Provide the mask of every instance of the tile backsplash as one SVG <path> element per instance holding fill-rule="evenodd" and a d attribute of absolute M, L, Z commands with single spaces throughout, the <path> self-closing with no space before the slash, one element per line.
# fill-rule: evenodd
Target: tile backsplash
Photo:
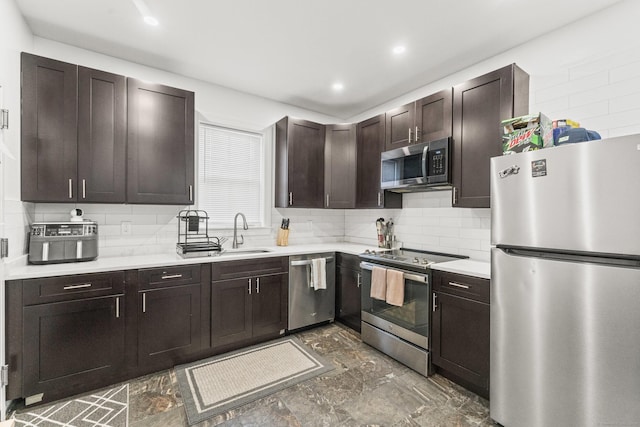
<path fill-rule="evenodd" d="M 393 209 L 349 210 L 345 211 L 345 241 L 357 243 L 376 245 L 376 231 L 375 222 L 377 218 L 393 219 L 396 238 L 404 247 L 425 250 L 464 255 L 477 260 L 490 261 L 490 238 L 491 216 L 490 209 L 477 209 L 455 208 L 451 206 L 451 191 L 434 191 L 436 192 L 408 193 L 403 195 L 403 209 Z"/>
<path fill-rule="evenodd" d="M 85 219 L 96 221 L 99 226 L 99 256 L 127 256 L 174 252 L 178 236 L 178 224 L 177 215 L 181 210 L 191 208 L 186 206 L 148 205 L 69 204 L 37 203 L 30 221 L 68 221 L 70 217 L 69 213 L 72 208 L 79 208 L 83 210 Z M 329 243 L 344 240 L 344 212 L 318 209 L 272 209 L 271 227 L 238 230 L 238 234 L 244 235 L 245 246 L 271 246 L 275 245 L 277 231 L 280 226 L 282 218 L 291 218 L 289 244 Z M 230 247 L 233 234 L 233 228 L 211 230 L 209 235 L 229 238 L 224 247 Z M 128 236 L 122 233 L 122 222 L 131 222 L 131 232 Z"/>
<path fill-rule="evenodd" d="M 402 209 L 335 210 L 288 208 L 271 208 L 271 226 L 262 228 L 251 227 L 247 230 L 239 230 L 244 236 L 246 247 L 274 246 L 282 218 L 290 218 L 289 245 L 339 242 L 344 241 L 375 246 L 377 244 L 375 222 L 377 218 L 393 219 L 395 235 L 405 247 L 465 255 L 475 259 L 489 261 L 490 233 L 490 209 L 469 209 L 451 208 L 451 191 L 404 194 Z M 69 219 L 69 211 L 74 208 L 83 208 L 85 219 L 95 220 L 99 225 L 99 256 L 130 256 L 173 252 L 177 241 L 178 225 L 177 214 L 187 206 L 145 205 L 68 204 L 26 204 L 16 215 L 27 215 L 31 221 L 65 221 Z M 210 235 L 229 238 L 224 247 L 230 247 L 233 233 L 231 228 L 210 230 Z M 131 234 L 126 236 L 122 233 L 122 222 L 131 222 Z"/>

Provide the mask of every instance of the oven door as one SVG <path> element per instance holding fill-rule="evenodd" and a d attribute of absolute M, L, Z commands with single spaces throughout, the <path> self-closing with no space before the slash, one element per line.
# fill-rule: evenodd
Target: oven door
<path fill-rule="evenodd" d="M 361 262 L 362 280 L 361 298 L 362 306 L 362 320 L 380 329 L 392 334 L 426 350 L 428 349 L 430 297 L 428 275 L 396 269 L 403 272 L 405 288 L 404 302 L 402 306 L 391 305 L 382 300 L 375 299 L 370 296 L 371 290 L 371 275 L 374 264 L 366 262 Z M 379 266 L 385 268 L 390 268 L 385 266 Z"/>

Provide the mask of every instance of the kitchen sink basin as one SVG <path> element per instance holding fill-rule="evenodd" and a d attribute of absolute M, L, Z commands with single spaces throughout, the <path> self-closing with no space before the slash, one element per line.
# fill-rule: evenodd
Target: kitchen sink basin
<path fill-rule="evenodd" d="M 227 255 L 242 254 L 252 254 L 267 253 L 272 252 L 272 251 L 268 249 L 264 249 L 256 248 L 252 249 L 246 248 L 248 249 L 226 249 L 223 253 L 222 251 L 221 256 Z"/>

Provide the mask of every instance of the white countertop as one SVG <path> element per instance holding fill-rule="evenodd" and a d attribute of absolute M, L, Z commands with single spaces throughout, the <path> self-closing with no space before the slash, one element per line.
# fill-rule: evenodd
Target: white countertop
<path fill-rule="evenodd" d="M 162 254 L 142 255 L 123 257 L 100 257 L 95 261 L 40 265 L 26 265 L 26 256 L 19 260 L 7 264 L 5 280 L 14 280 L 56 276 L 102 272 L 178 265 L 197 264 L 228 261 L 242 259 L 252 259 L 301 254 L 328 252 L 340 252 L 358 255 L 367 249 L 379 250 L 375 247 L 350 243 L 324 243 L 320 244 L 281 246 L 274 246 L 254 248 L 253 247 L 239 248 L 241 250 L 266 249 L 270 252 L 260 253 L 234 253 L 228 252 L 221 256 L 201 257 L 184 259 L 176 254 Z"/>
<path fill-rule="evenodd" d="M 488 262 L 465 259 L 458 260 L 440 263 L 435 264 L 431 266 L 432 269 L 437 270 L 454 273 L 478 277 L 486 279 L 490 279 L 491 273 L 491 264 Z"/>

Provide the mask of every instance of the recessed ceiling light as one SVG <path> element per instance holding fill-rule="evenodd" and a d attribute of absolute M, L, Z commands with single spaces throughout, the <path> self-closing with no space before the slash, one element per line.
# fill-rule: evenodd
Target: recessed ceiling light
<path fill-rule="evenodd" d="M 339 92 L 343 90 L 344 89 L 344 85 L 342 83 L 338 82 L 337 82 L 332 85 L 332 89 L 337 92 Z"/>
<path fill-rule="evenodd" d="M 145 16 L 144 18 L 144 22 L 149 25 L 153 26 L 157 26 L 159 23 L 157 19 L 151 16 Z"/>
<path fill-rule="evenodd" d="M 399 46 L 395 46 L 392 51 L 393 51 L 394 54 L 398 55 L 403 53 L 406 51 L 406 47 L 402 45 L 397 45 Z"/>

